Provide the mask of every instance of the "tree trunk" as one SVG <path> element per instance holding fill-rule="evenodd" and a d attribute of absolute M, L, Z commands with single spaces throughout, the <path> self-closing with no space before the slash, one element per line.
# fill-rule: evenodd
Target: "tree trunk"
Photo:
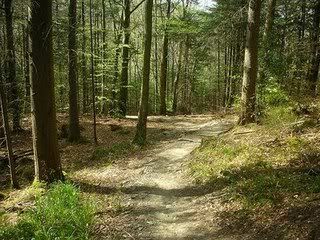
<path fill-rule="evenodd" d="M 25 66 L 24 70 L 25 86 L 25 90 L 24 109 L 24 113 L 29 113 L 30 111 L 30 104 L 29 106 L 30 100 L 30 10 L 28 6 L 28 18 L 26 23 L 26 27 L 24 29 L 24 56 Z"/>
<path fill-rule="evenodd" d="M 84 0 L 82 0 L 82 13 L 81 17 L 82 23 L 82 57 L 81 61 L 82 61 L 81 67 L 82 73 L 82 111 L 83 113 L 87 113 L 88 109 L 89 99 L 87 77 L 87 70 L 86 51 L 86 33 L 85 26 L 86 28 L 85 19 L 85 4 Z"/>
<path fill-rule="evenodd" d="M 69 141 L 74 142 L 79 141 L 80 139 L 79 113 L 78 104 L 78 97 L 77 66 L 77 44 L 76 40 L 77 36 L 76 37 L 77 29 L 77 0 L 70 0 L 69 11 L 69 41 L 68 45 L 69 51 Z"/>
<path fill-rule="evenodd" d="M 310 66 L 308 81 L 309 79 L 309 86 L 310 94 L 312 97 L 316 97 L 317 93 L 317 86 L 320 61 L 319 37 L 320 10 L 320 1 L 317 1 L 317 3 L 315 3 L 314 10 L 313 26 L 312 45 L 311 68 Z"/>
<path fill-rule="evenodd" d="M 264 32 L 263 37 L 263 41 L 264 43 L 268 43 L 270 39 L 270 35 L 272 31 L 274 19 L 276 4 L 276 0 L 270 0 L 268 1 L 267 14 L 266 19 Z"/>
<path fill-rule="evenodd" d="M 107 78 L 106 79 L 107 73 L 106 75 L 106 70 L 107 44 L 106 38 L 107 34 L 106 21 L 106 9 L 105 0 L 102 0 L 102 24 L 103 30 L 102 39 L 103 49 L 102 47 L 103 54 L 102 52 L 103 70 L 102 75 L 101 94 L 102 99 L 101 102 L 101 113 L 105 115 L 106 114 L 107 114 L 107 103 L 105 91 Z"/>
<path fill-rule="evenodd" d="M 167 85 L 168 65 L 168 52 L 169 42 L 167 29 L 166 28 L 164 35 L 163 40 L 162 57 L 160 73 L 160 115 L 166 115 L 167 108 L 166 103 L 166 93 Z M 171 0 L 167 0 L 167 19 L 168 21 L 170 17 L 171 7 Z"/>
<path fill-rule="evenodd" d="M 243 81 L 242 88 L 241 105 L 242 109 L 239 121 L 240 124 L 246 124 L 250 123 L 255 122 L 256 90 L 256 86 L 258 67 L 258 56 L 259 28 L 260 20 L 261 4 L 261 0 L 250 0 L 249 4 L 248 19 L 248 25 L 246 43 L 244 65 Z"/>
<path fill-rule="evenodd" d="M 35 171 L 36 180 L 41 181 L 52 182 L 56 180 L 61 180 L 63 177 L 59 155 L 57 137 L 56 115 L 54 89 L 53 49 L 52 46 L 52 1 L 32 0 L 31 5 L 32 10 L 31 25 L 32 53 L 32 73 L 31 90 L 32 112 L 33 142 L 34 149 Z"/>
<path fill-rule="evenodd" d="M 145 7 L 145 31 L 144 54 L 143 77 L 143 78 L 140 103 L 138 120 L 136 132 L 134 139 L 134 143 L 140 145 L 144 145 L 146 140 L 146 130 L 147 126 L 148 106 L 149 92 L 150 72 L 150 60 L 151 56 L 152 34 L 152 18 L 153 0 L 146 0 Z"/>
<path fill-rule="evenodd" d="M 173 114 L 176 114 L 177 110 L 178 102 L 178 88 L 180 83 L 181 73 L 182 66 L 183 48 L 183 41 L 181 41 L 179 45 L 179 51 L 178 62 L 176 78 L 175 79 L 173 89 L 174 87 L 173 94 L 173 101 L 172 110 Z"/>
<path fill-rule="evenodd" d="M 5 15 L 6 23 L 7 45 L 7 50 L 8 72 L 8 77 L 7 81 L 10 85 L 10 107 L 12 108 L 13 120 L 13 131 L 17 131 L 21 130 L 20 121 L 20 103 L 18 87 L 17 79 L 16 74 L 16 60 L 14 43 L 13 22 L 13 11 L 12 0 L 5 0 Z"/>
<path fill-rule="evenodd" d="M 0 110 L 2 114 L 0 116 L 0 121 L 2 125 L 3 123 L 3 129 L 1 126 L 1 138 L 4 137 L 6 141 L 6 145 L 8 154 L 9 166 L 10 170 L 11 184 L 13 188 L 19 188 L 19 186 L 16 174 L 16 163 L 13 154 L 11 137 L 8 117 L 7 98 L 5 89 L 5 84 L 3 78 L 3 64 L 1 60 L 0 61 Z M 0 45 L 2 45 L 2 39 L 0 39 Z"/>
<path fill-rule="evenodd" d="M 129 48 L 130 40 L 130 18 L 131 14 L 130 9 L 130 4 L 131 0 L 124 0 L 124 20 L 123 24 L 124 36 L 122 54 L 122 66 L 120 87 L 119 102 L 119 107 L 120 115 L 124 117 L 126 116 L 127 112 L 128 90 L 128 74 L 129 58 L 129 54 L 130 46 Z"/>
<path fill-rule="evenodd" d="M 94 52 L 93 25 L 93 7 L 92 0 L 90 0 L 90 39 L 91 57 L 91 79 L 92 97 L 92 101 L 93 119 L 93 135 L 94 141 L 97 145 L 98 139 L 97 141 L 96 122 L 96 112 L 95 93 L 95 76 L 94 61 Z"/>
<path fill-rule="evenodd" d="M 120 46 L 119 48 L 121 35 L 119 33 L 115 38 L 116 47 L 114 59 L 113 72 L 112 90 L 111 97 L 111 102 L 109 112 L 112 115 L 116 114 L 117 110 L 116 109 L 116 105 L 117 99 L 116 101 L 117 95 L 117 86 L 119 78 L 119 59 L 121 51 Z"/>
<path fill-rule="evenodd" d="M 221 60 L 220 62 L 221 56 L 220 45 L 220 41 L 218 39 L 217 59 L 218 63 L 217 65 L 218 69 L 217 70 L 217 95 L 216 93 L 217 97 L 217 107 L 220 111 L 221 101 L 221 97 L 220 99 L 221 93 L 220 82 L 221 82 L 220 78 L 221 74 Z"/>

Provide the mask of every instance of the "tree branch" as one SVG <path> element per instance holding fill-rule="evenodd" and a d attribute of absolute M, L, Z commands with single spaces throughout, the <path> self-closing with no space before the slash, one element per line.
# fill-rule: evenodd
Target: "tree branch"
<path fill-rule="evenodd" d="M 130 12 L 130 14 L 131 14 L 141 6 L 143 2 L 144 4 L 145 0 L 143 0 L 133 8 Z"/>

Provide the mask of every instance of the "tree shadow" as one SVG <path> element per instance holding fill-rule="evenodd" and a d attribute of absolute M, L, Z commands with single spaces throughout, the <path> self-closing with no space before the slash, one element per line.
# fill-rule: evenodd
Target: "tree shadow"
<path fill-rule="evenodd" d="M 136 194 L 147 195 L 154 195 L 166 197 L 184 198 L 189 197 L 197 197 L 202 196 L 216 192 L 218 189 L 214 186 L 209 185 L 193 186 L 187 186 L 182 188 L 170 189 L 165 189 L 155 186 L 147 186 L 143 185 L 139 186 L 117 187 L 101 186 L 79 181 L 75 181 L 74 184 L 78 186 L 83 192 L 88 193 L 105 194 L 107 195 L 119 192 L 120 191 L 125 194 L 136 195 Z"/>
<path fill-rule="evenodd" d="M 222 172 L 222 177 L 220 177 L 220 188 L 228 187 L 230 191 L 230 198 L 241 202 L 244 207 L 242 209 L 222 211 L 219 215 L 220 219 L 219 224 L 220 228 L 219 235 L 224 236 L 233 236 L 239 234 L 247 234 L 249 239 L 305 239 L 309 240 L 320 239 L 320 161 L 319 154 L 306 156 L 303 152 L 297 159 L 293 159 L 289 164 L 275 167 L 265 162 L 258 162 L 246 165 L 239 168 L 232 168 Z M 213 178 L 210 182 L 215 183 L 218 178 Z"/>

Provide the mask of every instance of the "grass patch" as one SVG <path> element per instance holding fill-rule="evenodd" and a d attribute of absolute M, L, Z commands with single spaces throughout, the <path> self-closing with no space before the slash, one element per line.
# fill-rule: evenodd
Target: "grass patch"
<path fill-rule="evenodd" d="M 34 208 L 22 214 L 20 219 L 16 225 L 4 224 L 0 225 L 0 239 L 9 240 L 28 240 L 32 239 L 39 240 L 70 239 L 68 240 L 83 239 L 89 239 L 90 227 L 92 223 L 94 215 L 94 210 L 93 205 L 82 200 L 79 191 L 73 185 L 69 184 L 57 183 L 50 188 L 44 195 L 37 197 Z"/>
<path fill-rule="evenodd" d="M 298 120 L 298 116 L 294 114 L 292 107 L 290 105 L 287 105 L 283 106 L 269 107 L 266 109 L 266 113 L 264 117 L 264 118 L 261 119 L 261 123 L 269 127 L 277 128 L 285 126 L 290 123 L 294 122 Z"/>
<path fill-rule="evenodd" d="M 102 160 L 107 161 L 107 163 L 111 164 L 113 159 L 118 157 L 126 155 L 138 149 L 137 148 L 134 144 L 133 144 L 130 142 L 120 142 L 122 143 L 117 143 L 108 148 L 102 147 L 96 148 L 93 153 L 92 155 L 92 159 L 96 161 L 100 161 Z"/>
<path fill-rule="evenodd" d="M 294 134 L 287 128 L 291 128 L 289 122 L 296 121 L 296 117 L 287 110 L 280 107 L 274 107 L 269 116 L 265 118 L 265 125 L 259 125 L 239 126 L 233 132 L 229 133 L 221 138 L 216 138 L 206 142 L 198 149 L 194 152 L 190 166 L 192 176 L 198 183 L 211 185 L 219 190 L 224 189 L 227 193 L 227 199 L 239 202 L 245 208 L 250 208 L 259 206 L 280 204 L 289 199 L 294 199 L 298 196 L 306 196 L 320 193 L 320 152 L 319 143 L 320 135 L 302 134 Z"/>

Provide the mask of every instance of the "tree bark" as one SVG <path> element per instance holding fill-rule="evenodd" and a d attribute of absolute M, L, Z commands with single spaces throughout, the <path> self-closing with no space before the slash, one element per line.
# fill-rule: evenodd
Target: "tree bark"
<path fill-rule="evenodd" d="M 128 90 L 128 68 L 129 64 L 130 36 L 130 18 L 131 14 L 130 9 L 130 4 L 131 0 L 124 0 L 124 20 L 123 24 L 124 36 L 122 52 L 122 64 L 120 88 L 119 98 L 119 107 L 120 115 L 124 117 L 126 116 L 127 112 Z"/>
<path fill-rule="evenodd" d="M 77 62 L 77 35 L 76 37 L 77 29 L 77 0 L 70 0 L 69 7 L 69 40 L 68 44 L 69 52 L 69 141 L 74 142 L 79 141 L 80 139 L 79 113 L 78 104 L 78 84 L 77 77 L 78 79 L 77 67 L 78 69 Z"/>
<path fill-rule="evenodd" d="M 168 70 L 168 58 L 169 42 L 167 29 L 165 29 L 164 37 L 163 38 L 162 57 L 160 73 L 160 115 L 166 115 L 167 108 L 166 101 L 167 80 Z M 171 0 L 167 0 L 167 19 L 168 21 L 170 17 L 171 7 Z"/>
<path fill-rule="evenodd" d="M 106 14 L 106 7 L 105 0 L 102 0 L 102 26 L 103 30 L 102 37 L 102 45 L 103 43 L 102 52 L 102 58 L 103 70 L 102 75 L 101 94 L 102 99 L 101 102 L 101 113 L 105 115 L 107 114 L 107 100 L 105 91 L 106 87 L 106 82 L 107 80 L 106 75 L 107 77 L 106 68 L 107 48 L 107 43 L 106 39 L 107 35 Z"/>
<path fill-rule="evenodd" d="M 250 0 L 249 4 L 248 19 L 248 25 L 246 43 L 244 65 L 243 81 L 242 88 L 241 105 L 242 109 L 239 121 L 240 124 L 246 124 L 251 123 L 256 121 L 255 111 L 256 103 L 256 86 L 258 67 L 258 54 L 259 30 L 260 20 L 261 4 L 261 0 Z"/>
<path fill-rule="evenodd" d="M 276 0 L 269 0 L 268 2 L 267 13 L 265 25 L 263 37 L 263 41 L 264 43 L 268 43 L 270 39 L 270 35 L 272 31 L 274 20 L 275 11 L 276 7 Z"/>
<path fill-rule="evenodd" d="M 312 46 L 311 67 L 310 66 L 308 81 L 309 79 L 309 85 L 310 95 L 313 97 L 317 97 L 318 74 L 319 75 L 320 56 L 319 41 L 319 36 L 320 10 L 320 1 L 315 2 L 314 10 L 313 25 Z"/>
<path fill-rule="evenodd" d="M 143 77 L 143 78 L 140 103 L 138 120 L 136 132 L 134 139 L 134 143 L 140 145 L 144 145 L 146 141 L 146 137 L 148 109 L 149 92 L 150 72 L 151 44 L 152 46 L 152 18 L 153 0 L 146 0 L 145 5 L 145 31 L 144 54 Z"/>
<path fill-rule="evenodd" d="M 81 61 L 82 61 L 81 67 L 82 73 L 82 111 L 83 113 L 87 113 L 88 109 L 89 99 L 88 89 L 87 76 L 87 70 L 86 51 L 86 32 L 85 27 L 86 29 L 85 16 L 85 4 L 84 0 L 82 0 L 82 12 L 81 16 L 82 24 L 82 57 Z"/>
<path fill-rule="evenodd" d="M 178 88 L 180 83 L 181 73 L 182 66 L 183 48 L 183 42 L 182 40 L 179 44 L 179 54 L 178 59 L 177 74 L 174 82 L 173 91 L 173 101 L 172 110 L 173 114 L 176 114 L 177 110 L 178 102 Z"/>
<path fill-rule="evenodd" d="M 29 7 L 27 8 L 28 12 L 28 18 L 26 22 L 26 26 L 24 29 L 24 56 L 25 66 L 24 70 L 25 86 L 24 113 L 29 113 L 30 111 L 30 104 L 29 106 L 30 100 L 30 11 Z"/>
<path fill-rule="evenodd" d="M 57 137 L 56 115 L 54 89 L 53 49 L 52 44 L 52 1 L 32 0 L 31 5 L 32 10 L 31 25 L 32 55 L 32 73 L 31 90 L 32 112 L 33 145 L 34 147 L 35 173 L 36 180 L 40 181 L 51 182 L 63 179 L 63 177 L 59 155 Z"/>
<path fill-rule="evenodd" d="M 7 50 L 8 72 L 8 77 L 7 81 L 10 85 L 10 106 L 12 109 L 13 119 L 13 131 L 17 131 L 21 130 L 20 119 L 20 100 L 19 95 L 18 84 L 16 74 L 16 60 L 14 43 L 13 22 L 13 11 L 12 0 L 5 0 L 5 15 L 6 23 L 7 45 Z"/>
<path fill-rule="evenodd" d="M 1 134 L 3 134 L 5 138 L 8 155 L 9 165 L 10 170 L 11 184 L 13 188 L 17 189 L 20 187 L 19 186 L 16 174 L 16 162 L 13 155 L 12 145 L 8 115 L 7 102 L 7 98 L 4 87 L 5 89 L 5 84 L 3 78 L 3 65 L 1 60 L 0 63 L 0 106 L 1 116 L 0 120 L 3 125 L 3 130 L 1 126 Z M 0 40 L 0 46 L 2 43 L 1 38 Z"/>
<path fill-rule="evenodd" d="M 89 5 L 90 3 L 90 39 L 91 57 L 91 79 L 92 97 L 92 102 L 93 120 L 93 138 L 95 143 L 97 144 L 98 140 L 97 140 L 96 121 L 96 111 L 95 92 L 95 77 L 94 58 L 94 52 L 93 25 L 93 7 L 92 0 L 90 0 Z"/>

